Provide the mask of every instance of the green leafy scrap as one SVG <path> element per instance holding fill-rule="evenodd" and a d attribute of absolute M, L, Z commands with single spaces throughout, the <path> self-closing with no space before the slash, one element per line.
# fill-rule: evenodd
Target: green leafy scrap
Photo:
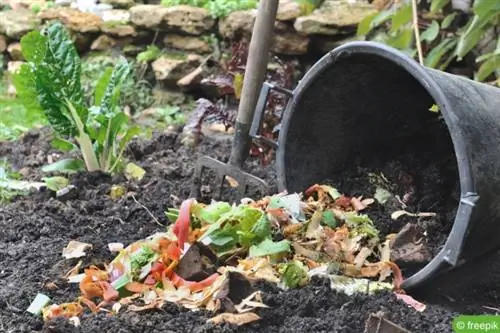
<path fill-rule="evenodd" d="M 280 241 L 276 242 L 269 238 L 266 238 L 261 242 L 255 245 L 252 245 L 249 250 L 249 258 L 256 257 L 267 256 L 286 252 L 290 252 L 290 246 L 291 242 L 285 239 Z"/>
<path fill-rule="evenodd" d="M 345 221 L 354 236 L 357 235 L 364 235 L 370 238 L 375 238 L 379 236 L 379 231 L 375 227 L 372 220 L 370 219 L 368 215 L 364 214 L 360 214 L 353 212 L 345 212 L 344 215 Z"/>
<path fill-rule="evenodd" d="M 304 265 L 301 261 L 293 260 L 285 264 L 278 265 L 278 270 L 281 275 L 281 279 L 285 286 L 289 288 L 297 288 L 305 285 L 308 281 L 307 271 Z"/>
<path fill-rule="evenodd" d="M 210 236 L 211 243 L 217 246 L 225 246 L 224 249 L 218 249 L 219 252 L 226 250 L 228 245 L 233 246 L 239 245 L 244 248 L 248 248 L 257 240 L 262 239 L 261 235 L 267 232 L 265 224 L 269 222 L 261 210 L 242 204 L 238 206 L 232 207 L 230 211 L 226 211 L 228 207 L 220 204 L 216 204 L 218 209 L 212 210 L 209 207 L 208 211 L 213 213 L 216 212 L 215 216 L 219 215 L 219 217 L 206 232 L 206 236 Z M 226 212 L 221 213 L 220 207 Z M 213 222 L 214 215 L 211 216 Z M 231 236 L 231 241 L 228 240 Z"/>
<path fill-rule="evenodd" d="M 69 185 L 69 181 L 67 178 L 59 176 L 55 176 L 53 177 L 43 177 L 42 179 L 45 183 L 48 189 L 52 190 L 52 191 L 56 192 L 64 188 Z"/>
<path fill-rule="evenodd" d="M 131 271 L 132 276 L 138 276 L 142 268 L 152 261 L 156 259 L 157 255 L 150 247 L 146 246 L 142 246 L 142 247 L 133 254 L 132 254 L 130 259 Z"/>
<path fill-rule="evenodd" d="M 207 223 L 212 224 L 218 221 L 223 214 L 230 212 L 232 207 L 229 203 L 225 202 L 217 202 L 203 207 L 200 205 L 196 205 L 192 208 L 192 212 L 194 216 L 202 221 Z"/>

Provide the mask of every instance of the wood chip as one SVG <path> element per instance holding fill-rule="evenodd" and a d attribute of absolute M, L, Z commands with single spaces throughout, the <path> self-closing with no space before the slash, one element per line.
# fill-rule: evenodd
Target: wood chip
<path fill-rule="evenodd" d="M 208 323 L 220 324 L 225 322 L 226 323 L 234 324 L 240 326 L 256 321 L 262 319 L 258 315 L 252 312 L 247 312 L 245 313 L 236 314 L 230 313 L 223 313 L 216 316 L 212 318 L 207 320 Z"/>
<path fill-rule="evenodd" d="M 124 245 L 121 243 L 109 243 L 108 246 L 109 251 L 113 253 L 115 252 L 119 252 L 124 249 Z"/>

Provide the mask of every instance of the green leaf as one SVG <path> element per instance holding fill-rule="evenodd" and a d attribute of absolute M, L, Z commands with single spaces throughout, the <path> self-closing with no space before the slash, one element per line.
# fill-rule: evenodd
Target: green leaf
<path fill-rule="evenodd" d="M 439 24 L 438 22 L 434 20 L 431 24 L 421 35 L 421 40 L 424 41 L 431 42 L 435 40 L 439 33 L 440 29 Z"/>
<path fill-rule="evenodd" d="M 487 53 L 480 56 L 475 59 L 476 63 L 479 63 L 487 60 L 495 56 L 495 52 L 489 52 L 491 53 Z"/>
<path fill-rule="evenodd" d="M 389 20 L 390 20 L 395 13 L 397 11 L 394 9 L 388 9 L 390 10 L 385 10 L 378 13 L 373 19 L 370 24 L 371 29 L 375 28 Z"/>
<path fill-rule="evenodd" d="M 454 20 L 455 18 L 458 14 L 458 12 L 454 12 L 446 16 L 444 20 L 442 21 L 441 26 L 442 29 L 447 29 L 451 24 Z"/>
<path fill-rule="evenodd" d="M 31 31 L 22 37 L 20 41 L 22 53 L 25 60 L 32 63 L 38 64 L 43 61 L 46 55 L 48 48 L 47 37 L 43 36 L 39 31 Z"/>
<path fill-rule="evenodd" d="M 443 56 L 448 52 L 454 48 L 458 41 L 454 38 L 448 38 L 444 39 L 435 47 L 428 53 L 424 60 L 424 65 L 428 67 L 435 68 L 438 66 Z"/>
<path fill-rule="evenodd" d="M 24 181 L 11 179 L 7 179 L 5 180 L 0 180 L 0 188 L 2 188 L 15 191 L 29 191 L 33 189 L 39 190 L 41 188 L 46 186 L 46 184 L 42 182 L 36 182 Z"/>
<path fill-rule="evenodd" d="M 55 176 L 53 177 L 45 177 L 41 179 L 45 182 L 45 183 L 47 187 L 48 188 L 53 191 L 56 192 L 68 186 L 69 182 L 67 178 L 59 176 Z"/>
<path fill-rule="evenodd" d="M 371 25 L 373 20 L 378 14 L 379 13 L 374 13 L 370 15 L 369 15 L 362 19 L 358 25 L 357 30 L 357 36 L 364 36 L 368 34 L 372 29 L 372 27 Z"/>
<path fill-rule="evenodd" d="M 398 9 L 397 11 L 392 18 L 392 23 L 390 31 L 392 33 L 396 32 L 398 29 L 412 21 L 412 8 L 411 4 L 407 4 Z"/>
<path fill-rule="evenodd" d="M 75 144 L 67 140 L 60 138 L 54 138 L 52 142 L 52 146 L 55 148 L 65 152 L 68 152 L 78 148 Z"/>
<path fill-rule="evenodd" d="M 374 226 L 373 222 L 368 215 L 364 214 L 359 214 L 352 212 L 345 212 L 344 215 L 346 223 L 349 227 L 351 231 L 354 235 L 362 234 L 368 237 L 377 237 L 379 232 Z"/>
<path fill-rule="evenodd" d="M 338 224 L 336 219 L 332 211 L 328 210 L 324 212 L 323 213 L 323 217 L 322 222 L 326 225 L 332 228 L 336 228 Z"/>
<path fill-rule="evenodd" d="M 20 67 L 18 72 L 13 74 L 12 77 L 13 83 L 16 89 L 17 98 L 30 113 L 34 114 L 38 113 L 43 115 L 43 110 L 40 105 L 38 101 L 38 92 L 36 88 L 36 79 L 33 68 L 28 64 L 24 64 L 20 66 Z"/>
<path fill-rule="evenodd" d="M 495 0 L 475 0 L 472 8 L 474 12 L 477 16 L 488 16 L 492 13 L 496 13 L 497 15 L 500 10 L 500 2 Z"/>
<path fill-rule="evenodd" d="M 451 1 L 449 0 L 432 0 L 430 8 L 430 12 L 433 13 L 435 13 L 439 11 Z"/>
<path fill-rule="evenodd" d="M 73 159 L 69 158 L 67 159 L 63 159 L 51 164 L 44 166 L 41 168 L 42 172 L 46 172 L 47 173 L 52 172 L 71 173 L 75 173 L 79 171 L 81 171 L 85 169 L 85 165 L 83 161 L 78 159 Z"/>
<path fill-rule="evenodd" d="M 278 270 L 282 276 L 282 280 L 285 285 L 289 288 L 296 288 L 306 284 L 307 280 L 308 280 L 307 273 L 306 269 L 303 263 L 297 260 L 293 260 L 285 264 L 281 264 Z"/>
<path fill-rule="evenodd" d="M 161 50 L 155 45 L 149 45 L 145 51 L 139 53 L 136 57 L 137 62 L 148 62 L 157 59 L 161 54 Z"/>
<path fill-rule="evenodd" d="M 137 276 L 140 274 L 140 270 L 150 262 L 155 260 L 157 257 L 156 252 L 152 250 L 149 246 L 144 245 L 131 255 L 130 260 L 131 268 L 131 272 L 133 276 Z"/>
<path fill-rule="evenodd" d="M 255 236 L 252 231 L 252 230 L 255 225 L 261 218 L 264 215 L 262 211 L 258 209 L 249 207 L 241 204 L 238 208 L 233 216 L 239 223 L 237 225 L 237 233 L 239 237 L 238 242 L 244 247 L 248 247 L 253 243 Z"/>
<path fill-rule="evenodd" d="M 146 172 L 143 168 L 140 167 L 133 163 L 128 163 L 125 168 L 125 176 L 128 180 L 133 179 L 138 181 L 142 180 Z"/>
<path fill-rule="evenodd" d="M 282 240 L 278 242 L 273 242 L 271 239 L 267 238 L 265 240 L 256 245 L 252 245 L 249 250 L 249 258 L 255 257 L 266 256 L 290 251 L 290 241 L 286 240 Z"/>
<path fill-rule="evenodd" d="M 111 79 L 111 76 L 113 72 L 113 68 L 111 67 L 107 67 L 101 76 L 95 87 L 94 100 L 94 105 L 98 105 L 101 104 L 103 98 L 106 92 L 106 90 Z"/>
<path fill-rule="evenodd" d="M 166 216 L 170 222 L 175 222 L 177 219 L 179 215 L 179 210 L 174 208 L 169 208 L 165 213 Z"/>
<path fill-rule="evenodd" d="M 232 210 L 232 208 L 230 204 L 226 202 L 216 202 L 202 208 L 196 205 L 193 209 L 193 215 L 201 220 L 206 223 L 212 224 L 219 220 L 222 215 Z"/>
<path fill-rule="evenodd" d="M 271 225 L 269 220 L 265 214 L 263 214 L 259 220 L 254 224 L 251 230 L 251 232 L 257 239 L 261 240 L 271 235 Z"/>
<path fill-rule="evenodd" d="M 224 247 L 230 245 L 234 246 L 237 242 L 238 236 L 235 229 L 230 227 L 219 231 L 210 236 L 211 241 L 210 244 L 219 247 Z"/>
<path fill-rule="evenodd" d="M 475 76 L 475 80 L 479 81 L 483 81 L 492 74 L 496 71 L 500 69 L 500 55 L 497 54 L 482 63 L 477 72 Z"/>
<path fill-rule="evenodd" d="M 130 127 L 122 138 L 120 139 L 119 144 L 119 153 L 115 160 L 115 161 L 112 167 L 107 171 L 112 172 L 113 172 L 118 165 L 120 164 L 122 156 L 127 144 L 137 135 L 142 131 L 140 127 L 136 126 L 133 127 Z"/>
<path fill-rule="evenodd" d="M 100 102 L 100 108 L 101 114 L 108 118 L 113 118 L 116 114 L 116 110 L 119 104 L 120 93 L 121 87 L 123 83 L 127 78 L 131 71 L 131 67 L 125 58 L 121 57 L 112 70 L 111 76 L 108 81 L 104 75 L 103 81 L 107 81 L 106 88 L 101 98 L 101 92 L 95 94 L 97 95 L 96 101 L 99 100 Z M 100 86 L 99 89 L 103 89 Z"/>
<path fill-rule="evenodd" d="M 380 204 L 385 204 L 393 195 L 387 190 L 381 187 L 377 187 L 375 192 L 374 197 Z M 434 111 L 434 107 L 438 109 L 437 105 L 434 105 L 428 110 L 433 111 Z"/>
<path fill-rule="evenodd" d="M 47 27 L 42 36 L 35 33 L 29 34 L 23 42 L 28 61 L 13 81 L 21 96 L 21 100 L 27 108 L 32 107 L 37 103 L 49 122 L 57 133 L 63 135 L 73 135 L 77 134 L 77 128 L 67 108 L 66 99 L 72 102 L 80 118 L 86 120 L 86 109 L 83 104 L 83 93 L 80 80 L 80 59 L 66 31 L 60 22 L 56 22 Z"/>
<path fill-rule="evenodd" d="M 472 19 L 468 24 L 468 28 L 464 34 L 460 36 L 458 44 L 455 52 L 459 61 L 471 50 L 476 46 L 481 39 L 484 33 L 485 28 L 498 13 L 493 11 L 491 11 L 482 16 L 475 15 Z"/>
<path fill-rule="evenodd" d="M 411 46 L 413 38 L 413 29 L 409 28 L 405 29 L 403 29 L 398 31 L 398 32 L 395 36 L 391 36 L 388 40 L 388 44 L 393 47 L 400 50 L 409 48 Z"/>
<path fill-rule="evenodd" d="M 81 85 L 81 61 L 74 45 L 68 33 L 60 22 L 56 22 L 46 28 L 45 32 L 48 40 L 48 50 L 46 54 L 45 60 L 39 67 L 39 75 L 37 75 L 37 89 L 40 94 L 40 102 L 42 106 L 50 115 L 49 120 L 60 128 L 66 121 L 66 117 L 61 113 L 66 109 L 67 105 L 66 100 L 70 101 L 83 123 L 86 123 L 87 117 L 87 111 L 84 105 L 83 92 Z M 69 129 L 62 129 L 64 133 L 68 133 Z"/>

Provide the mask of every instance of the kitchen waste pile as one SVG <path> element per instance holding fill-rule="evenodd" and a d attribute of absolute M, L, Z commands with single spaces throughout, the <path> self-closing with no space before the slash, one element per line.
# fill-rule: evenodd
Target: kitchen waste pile
<path fill-rule="evenodd" d="M 265 197 L 258 201 L 243 199 L 239 205 L 220 201 L 204 205 L 193 199 L 184 200 L 179 209 L 170 209 L 167 213 L 170 220 L 175 221 L 166 232 L 158 233 L 125 247 L 118 243 L 110 244 L 110 249 L 119 252 L 115 259 L 101 268 L 95 266 L 87 267 L 81 274 L 79 264 L 67 276 L 69 282 L 80 284 L 81 297 L 70 303 L 49 305 L 49 299 L 40 293 L 28 311 L 42 313 L 45 321 L 61 315 L 77 323 L 86 306 L 93 312 L 104 311 L 115 314 L 121 311 L 139 311 L 161 307 L 166 302 L 173 302 L 190 309 L 206 309 L 218 315 L 210 319 L 214 323 L 225 321 L 240 324 L 260 319 L 254 311 L 267 305 L 263 303 L 255 282 L 264 280 L 275 283 L 284 289 L 304 286 L 315 274 L 330 278 L 332 287 L 347 293 L 368 292 L 384 289 L 393 291 L 394 295 L 421 312 L 426 307 L 399 289 L 403 277 L 397 265 L 390 260 L 391 243 L 395 235 L 391 233 L 382 239 L 369 216 L 361 212 L 376 201 L 370 198 L 351 197 L 341 194 L 331 186 L 315 184 L 303 193 L 282 193 Z"/>

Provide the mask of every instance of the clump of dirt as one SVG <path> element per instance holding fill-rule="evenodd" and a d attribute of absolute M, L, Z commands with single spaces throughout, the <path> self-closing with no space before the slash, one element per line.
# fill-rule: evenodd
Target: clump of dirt
<path fill-rule="evenodd" d="M 100 332 L 306 332 L 361 332 L 367 317 L 371 312 L 386 311 L 391 320 L 414 332 L 451 332 L 451 320 L 457 313 L 442 306 L 430 304 L 423 313 L 419 313 L 388 293 L 366 296 L 349 296 L 332 291 L 324 280 L 317 279 L 310 285 L 301 289 L 284 291 L 268 283 L 261 284 L 264 300 L 269 308 L 258 311 L 262 319 L 242 328 L 227 324 L 216 326 L 205 322 L 211 315 L 205 311 L 193 312 L 168 303 L 160 310 L 140 312 L 123 312 L 113 317 L 105 313 L 92 314 L 87 311 L 81 319 L 81 327 L 75 328 L 67 320 L 57 319 L 46 323 L 25 311 L 37 293 L 45 293 L 56 303 L 70 302 L 80 295 L 78 285 L 67 283 L 63 276 L 78 263 L 78 259 L 67 260 L 62 257 L 62 251 L 71 239 L 94 245 L 83 259 L 83 267 L 93 264 L 100 266 L 111 261 L 115 255 L 108 250 L 107 243 L 120 242 L 126 245 L 164 229 L 169 222 L 164 213 L 167 208 L 178 205 L 188 197 L 195 160 L 202 153 L 227 162 L 231 141 L 206 138 L 194 149 L 181 145 L 178 131 L 157 133 L 151 140 L 136 140 L 130 144 L 126 156 L 146 170 L 146 176 L 140 182 L 128 181 L 122 177 L 112 177 L 98 173 L 84 173 L 73 176 L 71 181 L 76 187 L 74 194 L 63 200 L 56 198 L 49 192 L 42 192 L 15 199 L 12 203 L 0 207 L 0 319 L 0 332 L 77 332 L 81 333 Z M 27 179 L 40 179 L 36 168 L 46 163 L 46 154 L 52 151 L 47 131 L 29 133 L 22 141 L 0 144 L 0 151 L 18 170 L 32 164 Z M 249 171 L 274 183 L 274 172 L 258 167 L 258 161 L 251 161 L 248 165 Z M 119 185 L 127 188 L 127 194 L 115 201 L 109 196 L 112 185 Z M 483 313 L 482 305 L 494 305 L 482 302 L 477 304 L 469 301 L 469 313 Z M 338 187 L 345 192 L 358 190 L 343 183 Z"/>

